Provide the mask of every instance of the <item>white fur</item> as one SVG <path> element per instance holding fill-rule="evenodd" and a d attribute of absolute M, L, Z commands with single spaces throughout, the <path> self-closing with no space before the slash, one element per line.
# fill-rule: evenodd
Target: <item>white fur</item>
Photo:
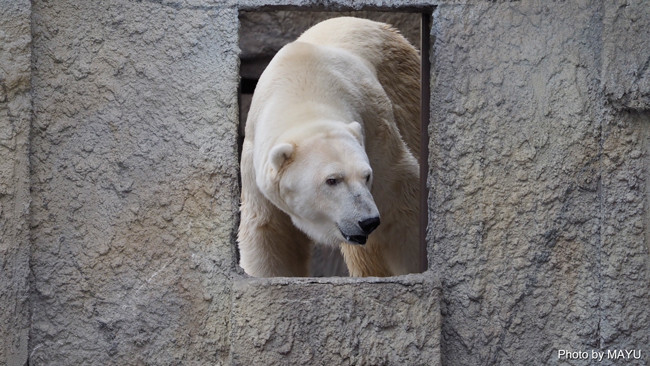
<path fill-rule="evenodd" d="M 242 268 L 252 276 L 306 276 L 311 242 L 341 247 L 352 275 L 393 275 L 414 272 L 418 269 L 418 243 L 419 167 L 411 143 L 417 127 L 417 106 L 401 106 L 406 102 L 389 98 L 397 93 L 387 82 L 393 77 L 392 84 L 418 94 L 417 75 L 404 82 L 395 59 L 387 61 L 383 54 L 387 47 L 395 47 L 395 56 L 405 54 L 411 64 L 418 53 L 402 38 L 384 24 L 353 18 L 336 18 L 319 24 L 279 51 L 258 81 L 248 118 L 242 156 L 242 191 L 241 222 L 238 236 Z M 366 246 L 347 244 L 344 235 L 360 235 L 359 221 L 376 216 L 381 217 L 381 224 L 369 237 Z M 388 75 L 387 67 L 398 69 L 394 76 Z M 401 133 L 407 136 L 408 148 Z"/>

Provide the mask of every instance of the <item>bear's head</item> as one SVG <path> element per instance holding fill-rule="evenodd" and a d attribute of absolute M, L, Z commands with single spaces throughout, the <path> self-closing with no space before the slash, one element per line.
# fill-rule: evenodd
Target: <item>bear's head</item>
<path fill-rule="evenodd" d="M 337 245 L 343 241 L 355 244 L 365 244 L 368 236 L 380 223 L 378 209 L 371 194 L 371 187 L 373 178 L 371 166 L 364 148 L 362 127 L 357 121 L 322 130 L 310 131 L 307 135 L 303 134 L 298 141 L 276 143 L 271 149 L 268 158 L 268 171 L 266 187 L 272 197 L 271 201 L 290 216 L 294 224 L 314 241 L 328 245 Z"/>

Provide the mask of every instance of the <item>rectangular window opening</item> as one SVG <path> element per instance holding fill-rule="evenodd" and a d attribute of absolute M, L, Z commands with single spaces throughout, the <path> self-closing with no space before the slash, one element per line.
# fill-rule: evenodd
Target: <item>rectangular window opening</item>
<path fill-rule="evenodd" d="M 427 182 L 428 168 L 428 127 L 430 116 L 430 90 L 429 81 L 430 65 L 429 61 L 431 20 L 432 9 L 392 9 L 388 11 L 373 10 L 369 11 L 316 11 L 300 9 L 271 9 L 265 8 L 262 10 L 240 11 L 240 62 L 239 113 L 240 123 L 238 140 L 240 156 L 245 135 L 245 125 L 252 99 L 259 77 L 273 57 L 282 47 L 298 38 L 305 30 L 322 21 L 333 17 L 348 16 L 358 17 L 391 24 L 420 52 L 421 67 L 420 72 L 421 102 L 420 111 L 421 115 L 420 126 L 420 172 L 419 227 L 413 229 L 419 232 L 419 261 L 417 274 L 428 270 L 427 250 L 428 200 Z M 314 245 L 312 250 L 309 277 L 346 277 L 350 275 L 339 248 L 321 245 Z M 238 264 L 240 257 L 238 245 L 236 251 Z"/>

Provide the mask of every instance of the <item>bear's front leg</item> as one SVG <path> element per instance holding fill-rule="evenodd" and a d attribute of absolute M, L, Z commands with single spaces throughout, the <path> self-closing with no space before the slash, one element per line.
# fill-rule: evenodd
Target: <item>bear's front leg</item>
<path fill-rule="evenodd" d="M 297 276 L 301 277 L 308 276 L 309 261 L 311 252 L 311 241 L 300 231 L 295 227 L 288 216 L 272 204 L 259 190 L 255 183 L 251 148 L 245 144 L 242 154 L 242 188 L 240 212 L 241 216 L 238 234 L 238 241 L 240 253 L 240 264 L 247 274 L 257 277 Z"/>
<path fill-rule="evenodd" d="M 241 219 L 238 236 L 240 255 L 240 264 L 247 274 L 256 277 L 304 277 L 309 275 L 309 262 L 311 251 L 311 241 L 292 224 L 288 216 L 270 204 L 263 208 L 256 204 L 249 203 L 243 198 L 241 209 Z"/>

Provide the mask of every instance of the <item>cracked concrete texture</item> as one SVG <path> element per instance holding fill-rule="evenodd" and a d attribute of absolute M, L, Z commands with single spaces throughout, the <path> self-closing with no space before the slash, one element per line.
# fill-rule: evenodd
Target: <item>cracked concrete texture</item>
<path fill-rule="evenodd" d="M 29 292 L 29 230 L 28 226 L 29 202 L 29 173 L 28 140 L 31 111 L 30 82 L 31 37 L 30 24 L 30 1 L 4 1 L 0 2 L 0 365 L 24 365 L 28 358 L 29 308 L 28 298 Z"/>
<path fill-rule="evenodd" d="M 320 1 L 276 1 L 214 2 L 194 1 L 94 2 L 58 1 L 0 2 L 0 272 L 0 363 L 11 365 L 79 364 L 270 364 L 279 363 L 328 364 L 567 364 L 557 358 L 557 350 L 634 349 L 650 355 L 649 280 L 650 181 L 648 151 L 650 135 L 645 64 L 650 16 L 641 1 L 513 2 L 435 1 L 432 38 L 429 272 L 388 280 L 310 279 L 250 280 L 237 271 L 234 236 L 238 223 L 237 145 L 238 9 L 272 4 L 323 7 Z M 382 1 L 326 1 L 334 10 L 381 6 Z M 389 6 L 433 4 L 397 0 Z M 594 364 L 588 360 L 572 360 L 575 365 Z"/>
<path fill-rule="evenodd" d="M 232 241 L 236 229 L 238 164 L 236 140 L 237 116 L 237 11 L 231 8 L 183 9 L 151 2 L 122 2 L 34 1 L 32 12 L 34 30 L 32 166 L 32 325 L 30 339 L 30 364 L 157 364 L 220 363 L 229 354 L 230 277 L 235 264 Z"/>
<path fill-rule="evenodd" d="M 647 219 L 647 151 L 641 132 L 650 129 L 649 115 L 628 116 L 609 109 L 600 84 L 603 15 L 610 11 L 604 2 L 571 2 L 557 3 L 523 2 L 515 4 L 442 5 L 434 11 L 434 30 L 431 143 L 430 209 L 433 269 L 441 273 L 443 298 L 442 364 L 562 364 L 557 350 L 589 351 L 593 349 L 641 349 L 644 354 L 650 353 L 650 321 L 646 305 L 650 302 L 647 230 L 642 221 Z M 592 364 L 591 360 L 576 360 L 572 364 Z"/>
<path fill-rule="evenodd" d="M 337 278 L 304 280 L 274 279 L 252 279 L 236 281 L 233 291 L 232 345 L 234 365 L 436 365 L 440 363 L 439 335 L 440 327 L 438 288 L 430 276 L 410 275 L 391 280 L 383 279 L 366 280 Z"/>

